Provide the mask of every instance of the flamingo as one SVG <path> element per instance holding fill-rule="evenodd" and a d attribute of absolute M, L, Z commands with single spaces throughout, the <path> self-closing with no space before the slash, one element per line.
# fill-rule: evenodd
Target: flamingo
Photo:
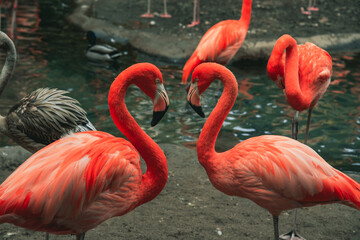
<path fill-rule="evenodd" d="M 289 35 L 285 34 L 277 40 L 267 66 L 268 75 L 283 90 L 288 102 L 296 111 L 292 125 L 292 138 L 297 139 L 298 135 L 298 118 L 299 112 L 308 109 L 308 115 L 305 138 L 305 144 L 307 144 L 312 110 L 325 92 L 330 82 L 332 67 L 332 60 L 329 54 L 322 49 L 311 43 L 307 43 L 304 45 L 297 45 L 296 41 Z M 296 233 L 296 218 L 297 212 L 295 209 L 294 228 L 291 232 L 282 235 L 282 239 L 287 239 L 287 236 L 295 236 L 299 239 L 304 239 Z M 287 70 L 284 73 L 285 65 Z M 286 54 L 283 53 L 286 49 Z M 285 79 L 289 79 L 287 82 Z"/>
<path fill-rule="evenodd" d="M 360 184 L 341 172 L 332 167 L 308 146 L 288 137 L 272 135 L 266 135 L 250 138 L 238 144 L 228 151 L 220 153 L 215 151 L 215 142 L 222 125 L 235 102 L 238 90 L 237 81 L 231 71 L 218 63 L 203 63 L 194 69 L 187 97 L 188 102 L 199 115 L 204 116 L 201 106 L 201 95 L 215 79 L 219 79 L 224 85 L 223 93 L 214 109 L 203 126 L 197 144 L 197 153 L 200 164 L 204 167 L 211 182 L 216 189 L 228 195 L 247 198 L 269 211 L 273 218 L 275 240 L 279 240 L 278 219 L 282 211 L 297 208 L 313 206 L 319 204 L 341 203 L 360 210 Z"/>
<path fill-rule="evenodd" d="M 44 88 L 39 88 L 23 98 L 10 109 L 6 116 L 0 116 L 0 132 L 6 135 L 24 148 L 33 153 L 71 132 L 75 132 L 95 130 L 95 128 L 87 118 L 85 110 L 80 107 L 78 101 L 66 95 L 68 92 L 63 90 Z M 0 95 L 4 90 L 9 80 L 12 76 L 16 65 L 16 49 L 11 39 L 4 33 L 0 31 L 0 48 L 7 50 L 6 59 L 0 77 Z"/>
<path fill-rule="evenodd" d="M 203 62 L 216 62 L 225 65 L 229 62 L 241 46 L 245 39 L 250 22 L 251 16 L 252 0 L 243 0 L 241 18 L 238 20 L 225 20 L 218 23 L 211 27 L 204 35 L 192 55 L 186 63 L 183 69 L 182 83 L 186 84 L 188 78 L 192 70 L 198 65 Z"/>
<path fill-rule="evenodd" d="M 0 224 L 5 222 L 36 231 L 42 231 L 57 234 L 76 234 L 77 239 L 84 239 L 86 231 L 90 230 L 111 217 L 124 215 L 139 206 L 154 199 L 165 186 L 168 175 L 166 157 L 160 148 L 140 127 L 128 111 L 124 100 L 127 88 L 132 84 L 136 85 L 148 96 L 153 100 L 154 108 L 152 126 L 156 125 L 164 115 L 168 107 L 169 101 L 167 94 L 164 88 L 162 76 L 158 68 L 148 63 L 139 63 L 128 68 L 118 75 L 111 86 L 108 99 L 110 113 L 114 122 L 119 129 L 129 140 L 115 137 L 107 133 L 99 131 L 92 131 L 76 133 L 66 136 L 42 149 L 29 158 L 10 175 L 0 186 Z M 140 154 L 147 164 L 147 172 L 142 176 L 140 164 Z"/>
<path fill-rule="evenodd" d="M 189 23 L 187 26 L 188 27 L 192 27 L 198 25 L 200 22 L 199 14 L 200 0 L 194 0 L 193 18 L 193 20 L 190 25 Z"/>
<path fill-rule="evenodd" d="M 273 49 L 267 65 L 267 71 L 268 75 L 277 85 L 281 89 L 283 89 L 287 101 L 296 112 L 293 123 L 292 132 L 293 138 L 297 139 L 297 124 L 299 111 L 302 111 L 308 109 L 308 115 L 305 138 L 305 145 L 307 142 L 309 131 L 312 110 L 326 91 L 331 81 L 332 67 L 332 57 L 324 50 L 311 43 L 305 43 L 305 45 L 297 45 L 296 40 L 286 33 L 278 39 Z"/>
<path fill-rule="evenodd" d="M 151 12 L 150 7 L 151 9 L 151 0 L 147 0 L 147 12 L 141 15 L 140 17 L 147 18 L 153 18 L 154 16 Z M 171 16 L 172 15 L 168 14 L 167 9 L 167 4 L 166 0 L 164 0 L 164 10 L 163 14 L 160 15 L 160 17 L 165 18 L 171 18 Z"/>

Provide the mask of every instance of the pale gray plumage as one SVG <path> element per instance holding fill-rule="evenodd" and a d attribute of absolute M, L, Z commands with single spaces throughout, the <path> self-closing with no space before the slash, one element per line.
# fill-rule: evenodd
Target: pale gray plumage
<path fill-rule="evenodd" d="M 23 98 L 11 108 L 6 116 L 0 116 L 0 132 L 8 136 L 21 146 L 31 152 L 35 152 L 54 141 L 71 132 L 75 132 L 96 130 L 87 118 L 86 113 L 79 105 L 78 101 L 66 95 L 67 91 L 45 88 L 39 88 Z M 4 33 L 0 31 L 0 48 L 7 50 L 6 60 L 0 76 L 0 94 L 4 89 L 14 69 L 16 60 L 16 53 L 14 44 L 8 36 Z"/>

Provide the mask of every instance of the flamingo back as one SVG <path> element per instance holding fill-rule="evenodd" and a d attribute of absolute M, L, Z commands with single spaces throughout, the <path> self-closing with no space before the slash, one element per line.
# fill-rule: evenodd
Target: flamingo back
<path fill-rule="evenodd" d="M 39 151 L 22 164 L 19 168 L 10 175 L 0 187 L 0 223 L 7 222 L 30 229 L 60 234 L 73 234 L 85 232 L 111 217 L 125 214 L 137 206 L 138 198 L 137 191 L 140 187 L 142 175 L 140 167 L 140 158 L 135 148 L 127 141 L 102 132 L 93 131 L 73 134 L 65 137 L 53 143 Z"/>
<path fill-rule="evenodd" d="M 199 58 L 203 61 L 210 62 L 216 62 L 225 65 L 230 61 L 240 47 L 244 41 L 246 36 L 247 30 L 243 28 L 241 22 L 234 20 L 226 20 L 220 22 L 216 24 L 207 31 L 200 41 L 196 50 L 197 50 Z"/>
<path fill-rule="evenodd" d="M 183 70 L 183 75 L 182 82 L 185 83 L 191 72 L 196 66 L 203 62 L 216 62 L 220 64 L 225 65 L 231 60 L 241 46 L 245 39 L 247 32 L 248 28 L 243 26 L 242 22 L 235 20 L 226 20 L 218 23 L 211 27 L 204 35 L 200 41 L 197 47 L 192 55 L 186 63 Z"/>
<path fill-rule="evenodd" d="M 310 108 L 313 108 L 326 91 L 330 83 L 332 71 L 332 59 L 330 55 L 324 50 L 318 47 L 314 44 L 308 42 L 303 45 L 298 45 L 299 55 L 299 74 L 300 88 L 305 92 L 309 92 L 313 99 Z"/>
<path fill-rule="evenodd" d="M 230 150 L 226 152 L 217 154 L 212 161 L 215 164 L 209 165 L 214 167 L 207 170 L 210 180 L 217 189 L 229 195 L 233 195 L 250 199 L 274 215 L 279 215 L 282 211 L 294 208 L 339 202 L 356 208 L 360 210 L 360 185 L 349 177 L 333 168 L 314 151 L 309 147 L 295 140 L 286 137 L 266 135 L 266 136 L 253 137 L 240 143 Z"/>

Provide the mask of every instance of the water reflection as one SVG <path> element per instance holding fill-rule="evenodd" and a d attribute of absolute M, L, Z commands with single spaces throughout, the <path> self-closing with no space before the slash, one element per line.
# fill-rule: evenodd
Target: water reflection
<path fill-rule="evenodd" d="M 157 126 L 150 127 L 153 105 L 137 87 L 131 87 L 127 93 L 126 102 L 131 113 L 146 132 L 158 142 L 178 144 L 194 148 L 205 120 L 198 116 L 187 104 L 185 86 L 181 85 L 182 65 L 170 64 L 134 51 L 125 46 L 117 46 L 118 49 L 129 53 L 113 64 L 95 64 L 86 60 L 85 53 L 87 42 L 83 39 L 84 33 L 70 26 L 64 19 L 70 9 L 68 5 L 48 0 L 29 0 L 20 2 L 17 13 L 15 42 L 20 56 L 14 76 L 1 97 L 0 108 L 1 114 L 5 114 L 12 104 L 23 96 L 40 87 L 53 87 L 68 90 L 71 96 L 79 100 L 97 129 L 108 132 L 117 136 L 122 136 L 112 121 L 108 111 L 107 96 L 110 85 L 116 76 L 127 67 L 137 62 L 151 62 L 158 66 L 162 71 L 166 89 L 170 98 L 170 107 L 167 114 Z M 347 53 L 338 55 L 334 54 L 333 79 L 327 91 L 313 111 L 312 121 L 309 139 L 309 145 L 331 164 L 339 169 L 360 172 L 360 54 Z M 235 104 L 224 124 L 216 145 L 218 151 L 223 151 L 248 138 L 265 134 L 291 136 L 291 120 L 295 112 L 287 103 L 282 92 L 266 75 L 266 61 L 248 65 L 238 63 L 228 66 L 238 79 L 239 87 L 239 95 Z M 208 117 L 215 104 L 218 90 L 217 81 L 208 88 L 202 99 L 204 112 Z M 300 114 L 300 142 L 304 137 L 307 113 Z M 4 136 L 0 136 L 1 145 L 15 145 Z M 5 57 L 1 55 L 2 63 Z"/>

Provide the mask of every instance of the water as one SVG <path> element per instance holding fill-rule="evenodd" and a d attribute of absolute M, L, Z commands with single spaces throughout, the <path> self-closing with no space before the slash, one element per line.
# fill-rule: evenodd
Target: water
<path fill-rule="evenodd" d="M 117 136 L 123 136 L 114 125 L 108 111 L 107 96 L 109 88 L 114 78 L 123 70 L 134 63 L 148 61 L 158 66 L 163 74 L 166 89 L 170 98 L 170 109 L 162 121 L 155 127 L 151 128 L 152 104 L 138 88 L 130 87 L 126 100 L 130 111 L 143 129 L 159 143 L 172 143 L 194 148 L 199 134 L 205 120 L 199 117 L 186 103 L 185 87 L 180 84 L 182 64 L 167 63 L 137 52 L 125 46 L 118 46 L 124 55 L 116 64 L 106 65 L 95 65 L 87 61 L 84 53 L 87 46 L 83 33 L 66 22 L 65 17 L 72 9 L 71 1 L 31 0 L 20 4 L 17 14 L 16 31 L 16 45 L 19 57 L 15 74 L 1 97 L 0 111 L 3 115 L 19 99 L 39 87 L 48 87 L 69 90 L 69 95 L 79 100 L 82 106 L 88 113 L 88 117 L 99 130 L 105 131 Z M 332 82 L 324 96 L 313 111 L 309 145 L 333 166 L 344 171 L 360 172 L 360 54 L 352 53 L 332 54 L 334 62 Z M 291 122 L 294 112 L 286 102 L 282 92 L 266 75 L 266 62 L 247 62 L 233 64 L 229 66 L 239 81 L 239 95 L 235 104 L 224 124 L 218 142 L 218 148 L 222 150 L 230 148 L 237 143 L 248 138 L 265 134 L 273 134 L 290 136 Z M 216 81 L 203 96 L 203 108 L 207 117 L 216 103 L 216 97 L 219 93 Z M 304 134 L 307 114 L 303 112 L 300 116 L 300 140 L 304 139 Z M 5 136 L 0 136 L 1 146 L 15 144 Z M 3 19 L 2 28 L 10 24 Z"/>

